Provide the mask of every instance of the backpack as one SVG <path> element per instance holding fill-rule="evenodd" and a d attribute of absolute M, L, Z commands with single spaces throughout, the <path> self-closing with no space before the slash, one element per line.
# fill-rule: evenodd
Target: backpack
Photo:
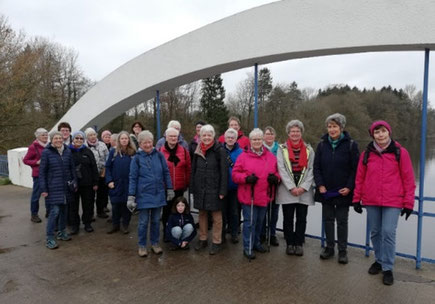
<path fill-rule="evenodd" d="M 369 155 L 369 154 L 371 151 L 368 146 L 365 151 L 363 161 L 363 165 L 367 166 Z M 401 153 L 400 148 L 395 145 L 396 146 L 395 153 L 395 158 L 397 162 L 400 162 Z"/>

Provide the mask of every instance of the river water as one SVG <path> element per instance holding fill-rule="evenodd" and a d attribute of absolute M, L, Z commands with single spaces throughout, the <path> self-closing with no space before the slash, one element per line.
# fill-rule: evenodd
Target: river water
<path fill-rule="evenodd" d="M 397 237 L 396 248 L 397 252 L 416 255 L 417 233 L 417 227 L 418 217 L 412 214 L 406 222 L 403 216 L 399 220 L 397 232 Z M 424 193 L 424 197 L 435 197 L 435 141 L 429 141 L 427 145 L 426 154 Z M 365 244 L 366 222 L 366 211 L 361 215 L 357 214 L 352 207 L 349 212 L 349 242 L 360 244 Z M 422 252 L 422 256 L 428 258 L 435 259 L 435 218 L 431 217 L 423 217 Z M 321 205 L 316 202 L 316 206 L 309 207 L 307 222 L 307 233 L 310 234 L 320 236 L 321 232 Z M 410 153 L 413 163 L 415 177 L 417 186 L 416 191 L 417 196 L 419 192 L 419 175 L 420 141 L 412 141 L 400 142 Z M 424 212 L 428 212 L 435 213 L 435 202 L 425 201 L 423 205 Z M 282 212 L 279 218 L 278 226 L 282 228 Z M 367 143 L 360 143 L 360 150 L 364 148 Z M 418 202 L 416 199 L 414 209 L 418 211 Z"/>

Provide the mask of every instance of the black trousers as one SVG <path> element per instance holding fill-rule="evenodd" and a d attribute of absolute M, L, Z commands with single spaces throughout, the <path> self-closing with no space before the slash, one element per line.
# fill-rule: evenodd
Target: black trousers
<path fill-rule="evenodd" d="M 104 208 L 106 208 L 108 204 L 108 188 L 106 184 L 105 179 L 104 177 L 100 177 L 98 183 L 98 187 L 96 199 L 96 204 L 97 214 L 101 214 L 104 213 Z"/>
<path fill-rule="evenodd" d="M 347 246 L 348 232 L 348 223 L 349 205 L 345 203 L 332 199 L 334 200 L 322 204 L 322 217 L 324 225 L 327 245 L 328 248 L 335 248 L 335 221 L 337 221 L 337 228 L 338 250 L 342 251 L 346 250 Z"/>
<path fill-rule="evenodd" d="M 124 227 L 128 227 L 131 219 L 131 213 L 128 209 L 126 205 L 126 202 L 118 202 L 116 203 L 112 203 L 112 223 L 113 227 L 120 227 L 121 221 L 122 219 L 122 224 Z"/>
<path fill-rule="evenodd" d="M 69 212 L 69 225 L 78 227 L 80 224 L 79 208 L 80 204 L 80 199 L 82 203 L 82 221 L 84 225 L 90 225 L 92 220 L 93 214 L 93 208 L 94 192 L 91 186 L 79 186 L 77 191 L 74 195 L 74 200 L 70 201 Z"/>
<path fill-rule="evenodd" d="M 306 221 L 308 209 L 308 205 L 297 203 L 290 204 L 283 204 L 282 206 L 284 219 L 283 224 L 284 235 L 286 240 L 287 245 L 302 246 L 305 241 Z M 296 221 L 293 220 L 296 213 Z"/>
<path fill-rule="evenodd" d="M 232 236 L 237 236 L 240 224 L 239 215 L 239 202 L 237 196 L 237 190 L 228 190 L 227 195 L 223 200 L 222 211 L 222 218 L 223 222 L 222 229 L 222 234 L 225 239 L 226 230 L 229 228 Z"/>

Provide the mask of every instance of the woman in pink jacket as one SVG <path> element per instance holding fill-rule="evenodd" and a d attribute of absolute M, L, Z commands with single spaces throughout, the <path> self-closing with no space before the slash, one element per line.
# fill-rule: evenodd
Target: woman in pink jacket
<path fill-rule="evenodd" d="M 32 168 L 33 188 L 31 198 L 31 202 L 30 206 L 31 212 L 31 221 L 35 223 L 40 223 L 41 220 L 38 214 L 39 210 L 39 201 L 41 194 L 39 183 L 39 169 L 41 158 L 42 152 L 48 143 L 48 131 L 43 128 L 38 128 L 35 132 L 35 141 L 28 147 L 28 151 L 23 159 L 23 163 L 31 167 Z M 48 217 L 48 206 L 46 203 L 46 217 Z"/>
<path fill-rule="evenodd" d="M 252 259 L 256 257 L 252 250 L 263 253 L 267 250 L 261 245 L 260 238 L 263 222 L 267 208 L 268 203 L 273 200 L 274 191 L 269 191 L 272 185 L 277 185 L 279 181 L 279 177 L 276 157 L 263 146 L 263 132 L 257 128 L 249 133 L 250 147 L 239 156 L 234 166 L 232 173 L 233 181 L 238 184 L 238 191 L 237 196 L 242 206 L 243 218 L 243 240 L 244 254 L 247 258 Z"/>
<path fill-rule="evenodd" d="M 384 121 L 374 121 L 369 130 L 370 134 L 374 139 L 361 155 L 358 166 L 353 201 L 354 211 L 362 213 L 362 204 L 366 207 L 368 214 L 368 222 L 371 229 L 371 238 L 376 260 L 367 271 L 373 275 L 383 272 L 383 284 L 388 285 L 394 284 L 393 269 L 395 254 L 396 231 L 399 214 L 405 216 L 406 221 L 413 211 L 415 190 L 414 174 L 410 157 L 408 151 L 391 138 L 392 131 L 390 125 Z"/>

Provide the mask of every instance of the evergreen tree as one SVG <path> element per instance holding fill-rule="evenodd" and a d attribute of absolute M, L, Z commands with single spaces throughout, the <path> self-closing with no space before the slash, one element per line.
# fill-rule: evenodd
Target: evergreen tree
<path fill-rule="evenodd" d="M 228 111 L 226 106 L 224 103 L 225 93 L 225 89 L 223 86 L 222 79 L 220 74 L 202 80 L 201 94 L 200 105 L 200 109 L 204 120 L 213 125 L 218 129 L 217 132 L 224 132 L 227 126 L 228 115 Z"/>
<path fill-rule="evenodd" d="M 259 103 L 260 105 L 264 104 L 264 103 L 271 92 L 272 90 L 272 79 L 270 71 L 266 66 L 259 71 L 258 86 L 258 93 Z"/>

